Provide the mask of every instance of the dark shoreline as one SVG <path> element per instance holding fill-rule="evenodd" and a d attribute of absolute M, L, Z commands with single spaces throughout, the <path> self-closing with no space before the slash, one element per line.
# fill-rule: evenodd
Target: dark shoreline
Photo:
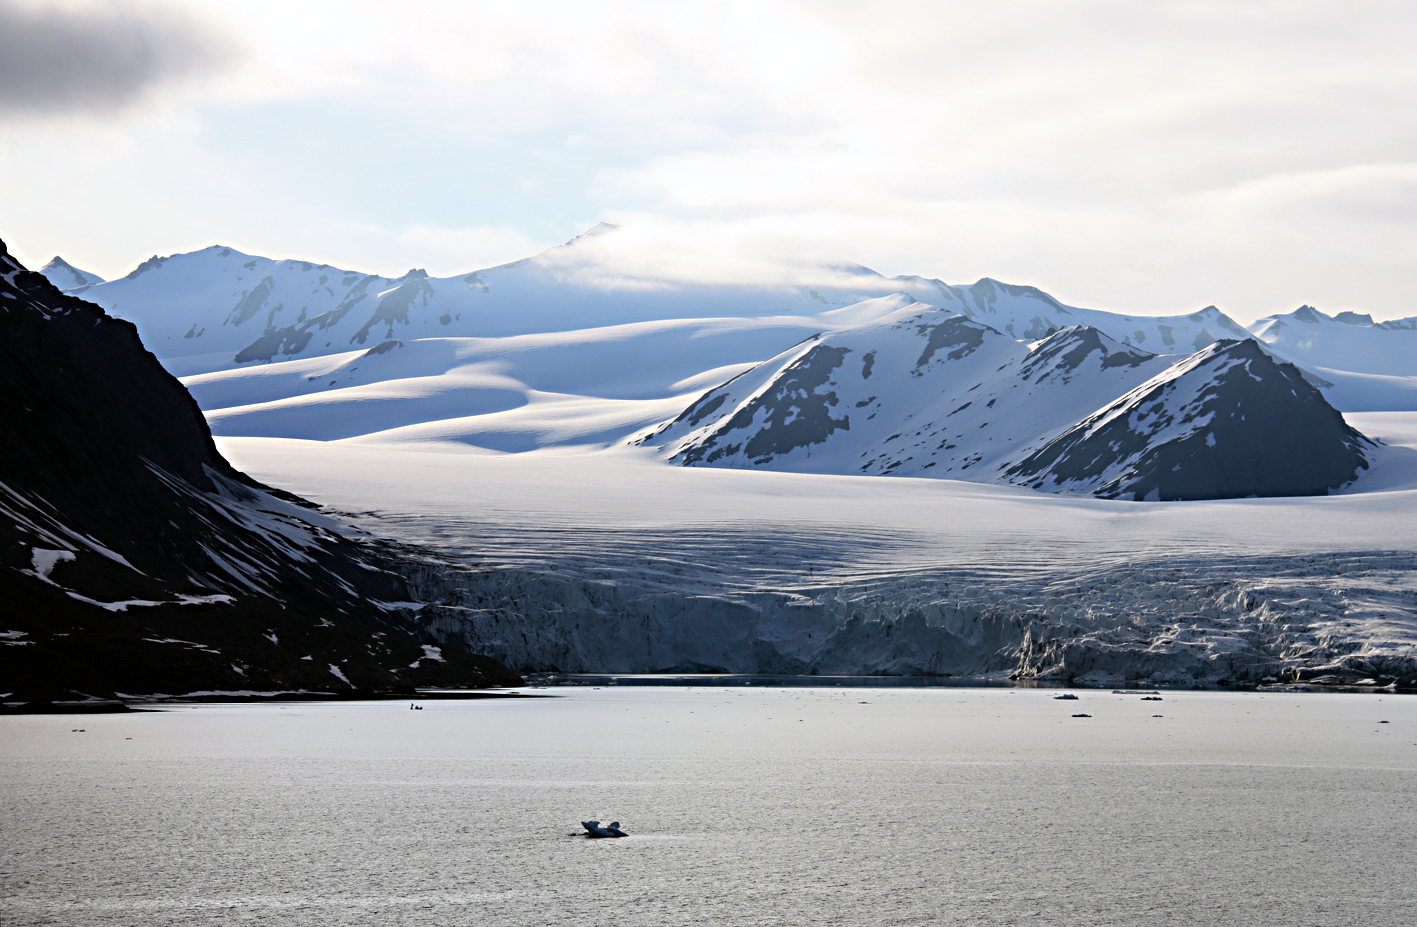
<path fill-rule="evenodd" d="M 358 691 L 336 692 L 313 692 L 281 691 L 265 693 L 241 694 L 215 693 L 120 699 L 48 702 L 44 701 L 0 703 L 0 715 L 43 714 L 103 714 L 161 710 L 172 706 L 196 704 L 265 704 L 314 702 L 474 700 L 548 697 L 512 690 L 480 689 L 472 690 L 437 689 L 395 693 Z"/>

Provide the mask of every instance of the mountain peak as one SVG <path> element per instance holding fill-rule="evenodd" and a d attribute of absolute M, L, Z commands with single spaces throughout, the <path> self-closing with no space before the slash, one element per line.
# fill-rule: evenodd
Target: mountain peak
<path fill-rule="evenodd" d="M 565 246 L 570 246 L 580 241 L 602 236 L 613 232 L 619 230 L 621 226 L 609 222 L 601 221 L 586 231 L 565 242 Z"/>
<path fill-rule="evenodd" d="M 1081 323 L 1061 328 L 1032 345 L 1034 350 L 1080 344 L 1084 344 L 1110 351 L 1119 350 L 1138 350 L 1125 345 L 1095 327 Z M 1150 352 L 1139 351 L 1144 355 Z"/>
<path fill-rule="evenodd" d="M 39 272 L 60 290 L 69 290 L 104 282 L 102 277 L 75 267 L 61 257 L 56 255 L 53 259 L 44 266 Z"/>
<path fill-rule="evenodd" d="M 1152 353 L 1119 342 L 1092 326 L 1080 324 L 1064 328 L 1031 345 L 1027 366 L 1033 368 L 1052 362 L 1062 371 L 1075 371 L 1091 354 L 1100 353 L 1102 369 L 1119 366 L 1137 366 L 1155 357 Z"/>
<path fill-rule="evenodd" d="M 1239 339 L 1245 339 L 1250 337 L 1250 333 L 1232 319 L 1223 311 L 1214 305 L 1210 305 L 1199 311 L 1191 314 L 1189 318 L 1193 321 L 1214 325 Z M 1194 347 L 1198 350 L 1204 345 L 1197 343 Z"/>

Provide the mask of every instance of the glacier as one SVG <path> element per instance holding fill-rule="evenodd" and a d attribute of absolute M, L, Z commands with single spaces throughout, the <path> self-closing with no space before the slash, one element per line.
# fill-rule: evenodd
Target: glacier
<path fill-rule="evenodd" d="M 1019 488 L 957 481 L 666 467 L 641 448 L 491 454 L 457 445 L 399 445 L 256 438 L 219 438 L 221 451 L 248 471 L 314 498 L 370 534 L 416 548 L 402 568 L 419 603 L 409 611 L 434 637 L 482 651 L 520 672 L 649 672 L 691 664 L 734 672 L 944 674 L 1103 685 L 1259 684 L 1313 680 L 1410 685 L 1417 662 L 1417 434 L 1410 415 L 1356 416 L 1356 424 L 1387 440 L 1352 490 L 1326 497 L 1155 504 L 1042 494 Z"/>

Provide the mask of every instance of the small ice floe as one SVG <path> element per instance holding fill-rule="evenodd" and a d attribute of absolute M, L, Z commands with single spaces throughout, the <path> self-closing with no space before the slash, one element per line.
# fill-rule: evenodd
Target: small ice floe
<path fill-rule="evenodd" d="M 585 836 L 592 838 L 615 838 L 629 836 L 620 829 L 618 820 L 602 827 L 598 820 L 580 822 L 585 829 Z"/>
<path fill-rule="evenodd" d="M 1056 700 L 1077 700 L 1078 696 L 1071 693 L 1065 693 L 1053 697 Z"/>

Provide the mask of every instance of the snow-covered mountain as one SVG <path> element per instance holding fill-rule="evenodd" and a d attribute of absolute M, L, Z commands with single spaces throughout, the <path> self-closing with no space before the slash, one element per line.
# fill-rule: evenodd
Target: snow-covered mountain
<path fill-rule="evenodd" d="M 1119 341 L 1162 351 L 1192 351 L 1220 337 L 1243 336 L 1243 329 L 1215 308 L 1175 317 L 1136 317 L 1066 306 L 1042 291 L 985 279 L 965 288 L 918 276 L 886 277 L 860 265 L 824 265 L 811 285 L 739 285 L 627 279 L 601 264 L 593 239 L 614 233 L 613 227 L 599 226 L 581 237 L 522 261 L 439 279 L 417 269 L 392 279 L 300 261 L 272 260 L 217 246 L 190 253 L 149 259 L 127 276 L 80 290 L 83 297 L 138 325 L 145 342 L 174 373 L 186 375 L 278 360 L 346 353 L 391 340 L 407 341 L 431 337 L 498 337 L 579 330 L 667 320 L 814 316 L 880 296 L 901 294 L 960 312 L 1017 338 L 1032 340 L 1076 324 L 1089 324 Z M 738 358 L 753 363 L 769 354 Z"/>
<path fill-rule="evenodd" d="M 1063 330 L 1029 347 L 969 318 L 914 303 L 874 325 L 812 338 L 700 397 L 675 419 L 637 439 L 678 464 L 762 468 L 800 472 L 922 475 L 1025 484 L 1038 489 L 1166 500 L 1321 494 L 1351 482 L 1368 466 L 1365 451 L 1372 443 L 1352 429 L 1293 365 L 1277 363 L 1251 339 L 1221 341 L 1185 358 L 1153 355 L 1123 346 L 1084 325 Z"/>
<path fill-rule="evenodd" d="M 1323 495 L 1353 481 L 1369 466 L 1367 454 L 1375 445 L 1347 424 L 1293 365 L 1276 362 L 1250 339 L 1219 342 L 1188 357 L 1087 417 L 1005 472 L 1008 479 L 1042 490 L 1092 493 L 1101 497 L 1160 500 Z"/>
<path fill-rule="evenodd" d="M 1330 371 L 1389 377 L 1417 377 L 1417 317 L 1375 323 L 1369 315 L 1345 311 L 1331 317 L 1308 305 L 1289 313 L 1266 317 L 1250 326 L 1250 331 L 1279 354 L 1326 377 Z"/>
<path fill-rule="evenodd" d="M 887 474 L 991 479 L 1001 465 L 1168 366 L 1173 361 L 1121 345 L 1091 327 L 1073 326 L 1030 346 L 960 314 L 895 297 L 897 310 L 875 324 L 813 337 L 702 396 L 676 418 L 637 442 L 661 447 L 666 458 L 680 464 L 762 467 L 803 472 Z"/>
<path fill-rule="evenodd" d="M 0 242 L 0 547 L 0 602 L 4 602 L 0 672 L 9 695 L 23 700 L 220 689 L 390 690 L 421 684 L 516 681 L 493 661 L 450 650 L 420 671 L 421 633 L 395 604 L 408 598 L 406 583 L 391 568 L 396 556 L 347 536 L 339 522 L 314 512 L 301 500 L 263 486 L 232 467 L 216 449 L 201 411 L 179 383 L 143 348 L 133 326 L 55 288 L 44 276 L 21 268 Z"/>
<path fill-rule="evenodd" d="M 1204 347 L 1219 339 L 1248 336 L 1243 328 L 1213 305 L 1191 314 L 1172 316 L 1136 316 L 1067 306 L 1035 287 L 1008 285 L 987 277 L 967 288 L 949 287 L 948 291 L 960 301 L 921 299 L 959 312 L 1024 341 L 1040 339 L 1063 328 L 1084 325 L 1097 329 L 1119 342 L 1145 348 L 1155 353 L 1187 353 Z"/>
<path fill-rule="evenodd" d="M 60 290 L 68 290 L 92 285 L 104 282 L 103 278 L 95 274 L 75 268 L 60 256 L 56 256 L 41 269 L 40 273 Z"/>

